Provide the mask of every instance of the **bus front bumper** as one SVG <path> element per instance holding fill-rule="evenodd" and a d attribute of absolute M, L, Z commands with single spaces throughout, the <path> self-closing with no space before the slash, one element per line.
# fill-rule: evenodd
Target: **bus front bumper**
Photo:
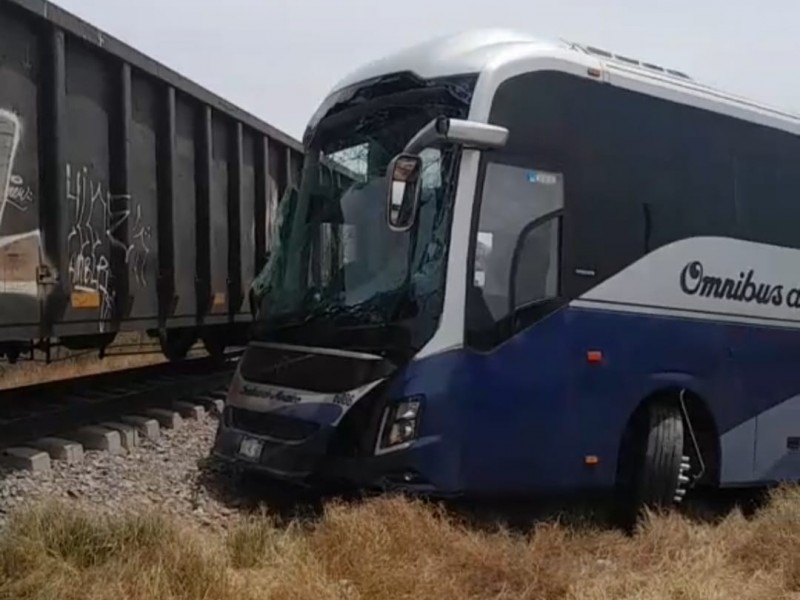
<path fill-rule="evenodd" d="M 301 442 L 286 443 L 232 428 L 221 423 L 218 429 L 212 455 L 218 459 L 230 463 L 243 470 L 256 472 L 299 485 L 313 487 L 329 484 L 344 484 L 366 490 L 393 491 L 439 496 L 455 495 L 448 485 L 437 484 L 434 477 L 420 466 L 431 464 L 430 458 L 436 454 L 441 441 L 438 437 L 424 439 L 407 448 L 380 455 L 357 457 L 334 457 L 328 455 L 329 442 L 335 431 L 334 427 L 321 428 L 317 433 Z"/>
<path fill-rule="evenodd" d="M 236 429 L 221 423 L 217 433 L 212 453 L 215 457 L 235 464 L 245 470 L 259 471 L 282 479 L 292 480 L 299 483 L 313 476 L 317 471 L 326 453 L 333 428 L 323 428 L 310 437 L 300 442 L 288 442 L 277 440 Z"/>

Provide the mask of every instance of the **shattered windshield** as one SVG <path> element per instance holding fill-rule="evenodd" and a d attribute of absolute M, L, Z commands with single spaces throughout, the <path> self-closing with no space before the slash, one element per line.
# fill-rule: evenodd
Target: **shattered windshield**
<path fill-rule="evenodd" d="M 279 240 L 268 264 L 253 286 L 259 298 L 255 337 L 313 345 L 371 349 L 390 343 L 382 338 L 373 343 L 345 342 L 342 334 L 353 328 L 372 329 L 388 333 L 391 328 L 403 328 L 409 346 L 420 346 L 431 336 L 441 310 L 457 153 L 453 148 L 429 148 L 422 152 L 423 172 L 418 222 L 409 232 L 394 232 L 388 227 L 386 213 L 386 166 L 420 128 L 444 112 L 442 106 L 390 106 L 325 132 L 307 152 L 300 190 L 281 204 Z"/>

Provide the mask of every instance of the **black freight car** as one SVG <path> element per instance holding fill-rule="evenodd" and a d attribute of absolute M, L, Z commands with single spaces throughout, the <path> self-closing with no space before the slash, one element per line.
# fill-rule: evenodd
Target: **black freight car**
<path fill-rule="evenodd" d="M 278 200 L 297 178 L 302 164 L 302 146 L 295 140 L 72 15 L 43 0 L 0 0 L 0 354 L 13 361 L 22 351 L 57 343 L 73 349 L 106 348 L 120 331 L 147 331 L 160 339 L 163 352 L 172 359 L 180 359 L 199 338 L 212 353 L 241 340 L 251 319 L 248 291 L 252 279 L 265 263 Z"/>

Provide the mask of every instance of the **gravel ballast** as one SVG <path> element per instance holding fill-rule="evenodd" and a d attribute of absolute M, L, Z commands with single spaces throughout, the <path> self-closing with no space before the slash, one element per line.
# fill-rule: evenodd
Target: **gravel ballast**
<path fill-rule="evenodd" d="M 43 473 L 33 473 L 0 467 L 0 527 L 15 508 L 46 500 L 58 500 L 74 502 L 106 512 L 135 511 L 154 508 L 194 520 L 204 526 L 223 526 L 245 503 L 235 475 L 228 469 L 209 458 L 218 421 L 213 416 L 205 415 L 196 420 L 184 420 L 176 430 L 162 430 L 160 439 L 154 442 L 141 437 L 137 447 L 119 454 L 87 450 L 82 462 L 70 465 L 64 461 L 53 461 L 51 471 Z"/>

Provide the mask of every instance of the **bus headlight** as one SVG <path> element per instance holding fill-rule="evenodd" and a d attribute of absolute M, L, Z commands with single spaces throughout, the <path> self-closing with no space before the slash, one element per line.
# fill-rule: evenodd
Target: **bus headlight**
<path fill-rule="evenodd" d="M 418 397 L 414 397 L 395 402 L 386 408 L 381 443 L 381 448 L 391 448 L 411 441 L 417 436 L 421 412 L 422 400 Z"/>

